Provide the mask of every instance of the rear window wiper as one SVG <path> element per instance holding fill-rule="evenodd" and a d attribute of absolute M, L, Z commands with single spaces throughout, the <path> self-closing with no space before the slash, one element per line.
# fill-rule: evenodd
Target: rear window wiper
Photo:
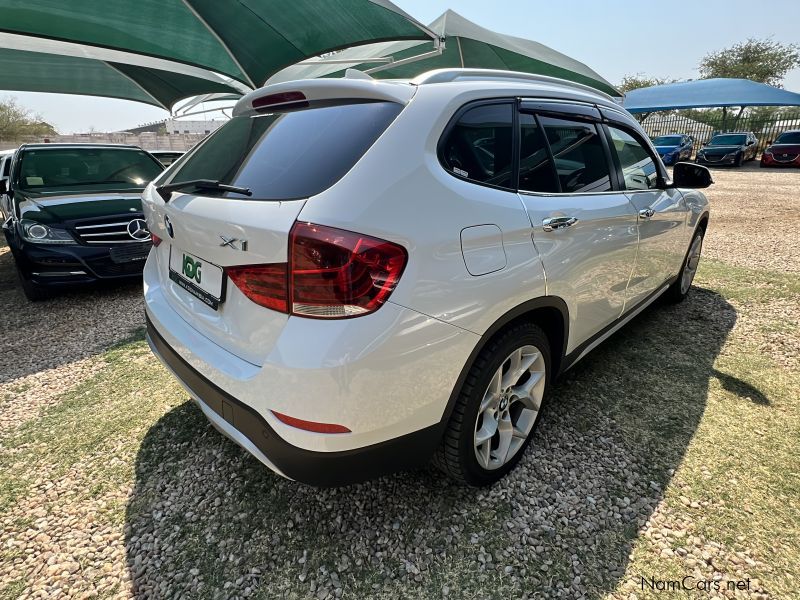
<path fill-rule="evenodd" d="M 221 183 L 220 181 L 204 179 L 199 179 L 180 182 L 171 183 L 155 187 L 156 190 L 165 202 L 169 202 L 172 192 L 177 191 L 190 189 L 205 190 L 211 190 L 231 192 L 251 197 L 252 193 L 249 188 L 229 185 Z"/>

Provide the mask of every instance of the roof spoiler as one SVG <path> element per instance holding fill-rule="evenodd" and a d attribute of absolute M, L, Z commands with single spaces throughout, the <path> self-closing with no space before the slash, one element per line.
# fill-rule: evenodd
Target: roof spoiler
<path fill-rule="evenodd" d="M 388 101 L 406 105 L 410 101 L 416 91 L 416 87 L 405 83 L 382 81 L 352 75 L 345 78 L 326 78 L 292 81 L 269 85 L 247 94 L 238 101 L 233 110 L 233 116 L 252 115 L 272 109 L 276 110 L 301 107 L 315 101 L 356 99 L 361 100 Z"/>

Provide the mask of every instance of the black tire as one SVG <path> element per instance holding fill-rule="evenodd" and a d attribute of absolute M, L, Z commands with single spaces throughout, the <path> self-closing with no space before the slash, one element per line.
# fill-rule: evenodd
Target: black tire
<path fill-rule="evenodd" d="M 48 290 L 30 281 L 21 270 L 18 265 L 15 264 L 18 280 L 23 293 L 28 300 L 35 302 L 44 300 L 50 297 L 50 294 Z"/>
<path fill-rule="evenodd" d="M 735 166 L 740 168 L 743 164 L 744 160 L 744 155 L 743 153 L 739 153 L 736 158 L 735 162 Z"/>
<path fill-rule="evenodd" d="M 551 376 L 551 351 L 548 339 L 542 329 L 533 323 L 520 323 L 500 332 L 481 351 L 472 365 L 460 391 L 441 443 L 433 458 L 433 464 L 450 477 L 461 483 L 473 486 L 485 486 L 494 483 L 513 469 L 523 455 L 535 431 L 542 412 L 541 407 L 536 416 L 533 425 L 523 444 L 504 465 L 492 470 L 486 469 L 479 464 L 476 455 L 474 439 L 476 424 L 481 401 L 496 371 L 503 366 L 507 358 L 515 350 L 527 345 L 535 346 L 539 350 L 545 365 L 545 379 L 543 396 L 546 400 L 549 389 Z"/>
<path fill-rule="evenodd" d="M 674 303 L 678 303 L 684 300 L 688 295 L 688 293 L 691 288 L 691 284 L 685 290 L 682 284 L 685 272 L 689 263 L 691 251 L 698 237 L 699 239 L 699 251 L 701 252 L 705 232 L 701 227 L 695 233 L 689 246 L 680 271 L 676 280 L 668 289 L 664 294 L 664 298 L 667 302 Z M 699 262 L 699 254 L 698 259 Z"/>

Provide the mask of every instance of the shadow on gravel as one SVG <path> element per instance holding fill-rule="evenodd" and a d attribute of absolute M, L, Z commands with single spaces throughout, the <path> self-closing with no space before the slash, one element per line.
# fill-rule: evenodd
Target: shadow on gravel
<path fill-rule="evenodd" d="M 144 325 L 142 287 L 139 281 L 78 287 L 66 290 L 45 301 L 31 302 L 26 299 L 18 285 L 13 257 L 4 240 L 0 243 L 0 314 L 2 318 L 3 339 L 0 343 L 0 385 L 28 375 L 74 362 L 99 353 L 129 335 L 131 331 Z"/>
<path fill-rule="evenodd" d="M 682 459 L 704 412 L 710 379 L 720 377 L 713 364 L 737 318 L 733 307 L 712 290 L 696 289 L 682 306 L 654 306 L 589 356 L 555 386 L 535 438 L 516 470 L 492 489 L 460 489 L 431 470 L 402 474 L 347 488 L 320 490 L 280 479 L 209 426 L 198 409 L 188 402 L 171 411 L 148 431 L 137 458 L 135 487 L 125 514 L 127 559 L 135 592 L 144 597 L 404 597 L 442 597 L 445 586 L 450 597 L 601 597 L 615 588 L 624 574 L 633 542 L 662 497 L 662 492 Z M 747 394 L 756 401 L 764 395 L 748 389 Z M 720 379 L 725 388 L 735 383 Z"/>

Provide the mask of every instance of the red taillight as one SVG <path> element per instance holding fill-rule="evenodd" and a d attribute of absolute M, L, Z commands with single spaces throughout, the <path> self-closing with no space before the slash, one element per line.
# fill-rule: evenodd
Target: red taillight
<path fill-rule="evenodd" d="M 157 247 L 161 244 L 162 240 L 160 237 L 152 233 L 151 234 L 152 245 L 156 247 Z"/>
<path fill-rule="evenodd" d="M 252 301 L 262 306 L 281 312 L 288 312 L 287 273 L 287 266 L 284 262 L 279 264 L 255 265 L 236 267 L 229 267 L 226 272 L 235 285 Z"/>
<path fill-rule="evenodd" d="M 303 420 L 280 413 L 273 410 L 272 413 L 282 422 L 293 427 L 313 432 L 330 434 L 341 433 L 351 433 L 350 429 L 342 425 L 326 423 L 321 423 Z"/>
<path fill-rule="evenodd" d="M 323 318 L 337 318 L 357 316 L 375 311 L 385 302 L 396 286 L 406 264 L 407 254 L 403 247 L 383 240 L 340 229 L 299 222 L 294 225 L 290 234 L 290 269 L 291 309 L 293 314 Z"/>
<path fill-rule="evenodd" d="M 289 264 L 254 265 L 228 268 L 227 273 L 235 285 L 249 298 L 257 304 L 276 310 L 300 316 L 320 318 L 346 318 L 371 313 L 384 304 L 396 286 L 407 262 L 407 253 L 403 247 L 387 241 L 336 228 L 297 222 L 292 228 L 289 238 Z"/>
<path fill-rule="evenodd" d="M 309 106 L 306 97 L 302 92 L 294 91 L 271 94 L 257 98 L 252 102 L 252 106 L 255 110 L 282 108 L 280 109 L 295 108 L 303 108 Z"/>

